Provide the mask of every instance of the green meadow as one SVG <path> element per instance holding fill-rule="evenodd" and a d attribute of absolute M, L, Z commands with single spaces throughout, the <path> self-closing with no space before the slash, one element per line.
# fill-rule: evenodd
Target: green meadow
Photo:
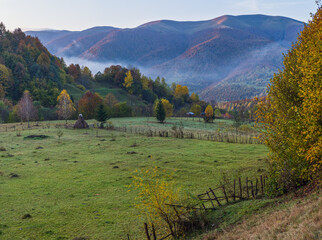
<path fill-rule="evenodd" d="M 57 121 L 49 125 L 41 122 L 42 126 L 37 129 L 19 131 L 21 127 L 18 123 L 15 131 L 7 125 L 7 133 L 5 129 L 6 125 L 1 125 L 0 143 L 0 239 L 72 239 L 76 238 L 101 239 L 127 239 L 127 233 L 134 239 L 144 239 L 143 224 L 145 220 L 134 206 L 137 192 L 129 189 L 135 169 L 144 169 L 156 166 L 168 173 L 173 174 L 176 184 L 182 192 L 193 196 L 206 191 L 210 187 L 217 186 L 225 173 L 231 177 L 238 176 L 258 176 L 266 167 L 265 159 L 268 151 L 264 145 L 256 144 L 245 144 L 225 143 L 203 140 L 151 137 L 108 130 L 98 130 L 92 129 L 86 130 L 58 129 L 53 126 Z M 144 125 L 144 118 L 140 119 L 131 119 L 112 120 L 115 125 L 129 124 Z M 26 138 L 31 135 L 46 135 L 46 138 Z M 57 134 L 59 130 L 64 132 L 59 142 Z M 195 123 L 189 123 L 191 128 L 197 127 Z"/>

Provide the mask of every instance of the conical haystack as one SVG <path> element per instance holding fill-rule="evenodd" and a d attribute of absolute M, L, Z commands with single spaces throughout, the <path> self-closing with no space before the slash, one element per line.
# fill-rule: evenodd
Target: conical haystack
<path fill-rule="evenodd" d="M 78 119 L 74 125 L 74 128 L 81 129 L 89 128 L 89 125 L 87 123 L 84 119 L 82 115 L 83 114 L 79 114 L 79 115 Z"/>

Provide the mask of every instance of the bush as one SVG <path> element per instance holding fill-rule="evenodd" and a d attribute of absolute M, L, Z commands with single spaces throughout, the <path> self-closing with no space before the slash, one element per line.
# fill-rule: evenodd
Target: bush
<path fill-rule="evenodd" d="M 80 84 L 79 83 L 76 87 L 81 90 L 84 91 L 86 90 L 85 86 L 84 86 Z"/>

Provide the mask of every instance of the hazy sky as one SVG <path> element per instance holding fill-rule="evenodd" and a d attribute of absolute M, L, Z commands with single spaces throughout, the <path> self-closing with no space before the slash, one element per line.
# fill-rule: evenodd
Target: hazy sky
<path fill-rule="evenodd" d="M 317 8 L 314 0 L 112 0 L 9 0 L 0 0 L 0 22 L 2 21 L 8 29 L 12 30 L 20 26 L 23 30 L 30 29 L 39 29 L 43 28 L 75 30 L 81 30 L 96 26 L 110 26 L 126 28 L 131 28 L 150 21 L 163 19 L 192 21 L 203 20 L 207 20 L 227 14 L 233 15 L 258 14 L 276 15 L 289 17 L 306 22 L 310 17 L 310 12 L 315 12 Z"/>

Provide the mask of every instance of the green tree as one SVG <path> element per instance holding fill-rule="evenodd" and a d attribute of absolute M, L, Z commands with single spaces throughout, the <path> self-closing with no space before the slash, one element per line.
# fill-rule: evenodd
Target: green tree
<path fill-rule="evenodd" d="M 296 42 L 284 57 L 284 67 L 271 80 L 268 91 L 268 96 L 260 102 L 257 113 L 257 118 L 263 129 L 262 137 L 264 142 L 270 149 L 270 176 L 268 186 L 271 194 L 278 194 L 292 190 L 313 180 L 321 177 L 322 153 L 322 72 L 321 68 L 322 64 L 321 51 L 322 53 L 322 26 L 321 22 L 322 14 L 321 6 L 319 6 L 317 12 L 304 28 Z"/>
<path fill-rule="evenodd" d="M 166 117 L 166 113 L 161 99 L 160 101 L 159 99 L 155 112 L 157 120 L 161 123 L 163 123 Z"/>
<path fill-rule="evenodd" d="M 6 91 L 12 84 L 13 86 L 13 80 L 12 78 L 10 69 L 8 69 L 5 65 L 1 64 L 0 65 L 0 98 L 2 98 L 6 95 Z"/>
<path fill-rule="evenodd" d="M 99 122 L 100 122 L 100 128 L 104 128 L 104 123 L 109 119 L 110 119 L 106 110 L 103 104 L 99 104 L 99 105 L 96 111 L 95 119 Z"/>
<path fill-rule="evenodd" d="M 200 116 L 201 114 L 202 109 L 200 105 L 196 104 L 193 104 L 191 108 L 190 107 L 190 111 L 194 113 L 196 117 L 197 116 Z"/>

